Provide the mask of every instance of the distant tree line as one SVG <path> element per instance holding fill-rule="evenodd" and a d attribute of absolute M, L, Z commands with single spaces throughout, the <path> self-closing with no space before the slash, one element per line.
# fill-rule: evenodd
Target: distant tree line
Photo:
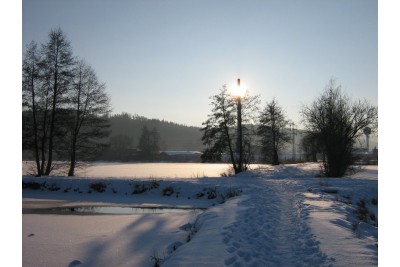
<path fill-rule="evenodd" d="M 55 166 L 54 162 L 55 158 L 68 159 L 69 166 L 68 176 L 74 176 L 77 159 L 83 160 L 91 157 L 102 148 L 101 140 L 108 135 L 108 120 L 107 116 L 110 111 L 110 99 L 106 92 L 105 84 L 101 83 L 92 67 L 83 60 L 74 56 L 70 42 L 63 31 L 59 28 L 50 31 L 47 42 L 39 46 L 34 40 L 26 48 L 23 59 L 22 67 L 23 149 L 32 151 L 34 156 L 37 176 L 49 175 Z"/>
<path fill-rule="evenodd" d="M 150 119 L 136 114 L 132 115 L 128 113 L 125 112 L 109 116 L 110 129 L 111 135 L 104 140 L 110 145 L 104 148 L 95 158 L 99 160 L 118 161 L 167 161 L 172 159 L 159 153 L 167 150 L 172 151 L 200 151 L 204 148 L 201 139 L 200 127 L 187 126 L 163 120 L 155 119 Z M 151 144 L 150 140 L 153 140 L 153 145 L 145 145 Z"/>
<path fill-rule="evenodd" d="M 238 100 L 229 93 L 225 84 L 217 94 L 211 97 L 211 112 L 202 127 L 202 142 L 206 147 L 202 156 L 202 162 L 215 162 L 222 161 L 224 157 L 230 162 L 235 173 L 246 170 L 248 165 L 257 161 L 276 165 L 280 164 L 279 155 L 287 144 L 291 142 L 291 129 L 287 126 L 291 123 L 277 99 L 273 98 L 270 102 L 266 102 L 264 107 L 260 108 L 259 96 L 251 96 L 247 93 L 241 100 L 241 106 L 243 111 L 242 124 L 244 169 L 239 168 L 238 155 L 237 132 Z M 377 130 L 377 108 L 371 105 L 366 100 L 353 102 L 341 91 L 341 87 L 336 85 L 335 81 L 331 79 L 321 96 L 308 106 L 304 106 L 300 112 L 303 116 L 304 136 L 301 142 L 301 146 L 308 160 L 317 161 L 317 155 L 321 155 L 324 174 L 331 177 L 340 177 L 344 175 L 354 160 L 352 153 L 356 142 L 362 134 L 365 126 Z M 254 158 L 255 154 L 262 155 L 260 159 Z"/>

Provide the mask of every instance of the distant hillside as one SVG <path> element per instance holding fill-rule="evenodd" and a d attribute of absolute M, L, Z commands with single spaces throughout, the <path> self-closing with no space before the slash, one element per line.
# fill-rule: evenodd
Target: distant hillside
<path fill-rule="evenodd" d="M 109 137 L 110 139 L 114 136 L 123 135 L 130 137 L 132 141 L 132 148 L 136 148 L 138 144 L 139 138 L 143 127 L 146 126 L 150 131 L 154 127 L 156 128 L 160 135 L 161 140 L 160 145 L 161 150 L 202 151 L 203 147 L 201 140 L 202 134 L 199 127 L 186 126 L 171 122 L 155 119 L 150 119 L 137 115 L 133 115 L 126 113 L 114 115 L 110 116 L 110 128 L 111 132 Z"/>

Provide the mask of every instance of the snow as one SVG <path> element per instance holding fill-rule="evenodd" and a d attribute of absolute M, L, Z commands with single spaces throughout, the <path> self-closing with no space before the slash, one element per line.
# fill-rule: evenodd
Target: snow
<path fill-rule="evenodd" d="M 190 163 L 132 163 L 110 162 L 96 162 L 92 163 L 79 163 L 85 167 L 83 168 L 76 168 L 76 177 L 117 178 L 123 178 L 127 179 L 138 178 L 164 178 L 168 177 L 173 178 L 188 178 L 211 177 L 219 177 L 221 173 L 227 171 L 231 165 L 227 164 L 216 164 L 212 163 L 208 164 Z M 33 172 L 35 168 L 35 163 L 32 161 L 23 161 L 22 170 L 23 175 L 28 175 L 29 172 Z M 64 175 L 68 173 L 68 169 L 60 167 L 60 169 L 55 169 L 53 172 L 54 175 Z"/>
<path fill-rule="evenodd" d="M 171 156 L 180 155 L 199 155 L 203 153 L 199 151 L 161 151 L 164 153 Z"/>
<path fill-rule="evenodd" d="M 172 215 L 164 214 L 120 215 L 115 216 L 109 215 L 78 216 L 43 215 L 27 214 L 23 215 L 23 266 L 68 266 L 77 261 L 82 262 L 82 266 L 150 266 L 150 260 L 149 256 L 153 254 L 153 250 L 159 252 L 166 249 L 171 239 L 184 238 L 185 231 L 179 231 L 179 227 L 191 220 L 193 214 L 189 213 Z"/>
<path fill-rule="evenodd" d="M 42 190 L 23 189 L 23 208 L 69 207 L 97 205 L 106 205 L 140 207 L 155 207 L 208 208 L 203 212 L 197 211 L 157 214 L 101 215 L 23 214 L 23 266 L 152 266 L 156 257 L 165 266 L 376 266 L 378 262 L 377 250 L 378 220 L 378 166 L 366 166 L 352 175 L 342 178 L 316 178 L 319 168 L 317 164 L 295 164 L 291 165 L 270 166 L 242 173 L 234 177 L 214 178 L 161 178 L 157 180 L 158 187 L 150 189 L 140 194 L 132 194 L 136 184 L 148 186 L 155 179 L 124 178 L 54 177 L 40 178 L 24 176 L 23 182 L 46 183 Z M 89 184 L 99 182 L 107 184 L 105 192 L 101 193 L 91 190 Z M 174 187 L 174 192 L 171 196 L 162 195 L 166 187 Z M 57 191 L 48 191 L 56 186 L 61 188 Z M 233 192 L 240 195 L 231 198 Z M 366 214 L 363 220 L 358 217 Z"/>

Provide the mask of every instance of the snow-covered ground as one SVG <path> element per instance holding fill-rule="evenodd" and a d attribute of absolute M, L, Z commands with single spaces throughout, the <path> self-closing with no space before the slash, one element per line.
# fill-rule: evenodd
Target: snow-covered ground
<path fill-rule="evenodd" d="M 113 162 L 103 162 L 81 163 L 80 161 L 79 165 L 83 168 L 76 168 L 76 176 L 83 177 L 110 178 L 108 177 L 119 178 L 124 178 L 128 179 L 135 178 L 163 178 L 167 177 L 174 178 L 188 178 L 211 177 L 218 177 L 222 173 L 227 171 L 230 167 L 230 165 L 225 163 L 135 163 Z M 23 161 L 22 166 L 22 174 L 27 175 L 35 172 L 35 161 Z M 53 175 L 66 175 L 68 172 L 68 166 L 70 165 L 60 162 L 56 162 L 56 168 L 52 171 Z"/>
<path fill-rule="evenodd" d="M 152 180 L 108 178 L 110 179 L 52 177 L 42 178 L 24 177 L 22 229 L 23 266 L 153 266 L 156 260 L 164 266 L 377 266 L 378 186 L 378 166 L 367 166 L 353 175 L 343 178 L 315 178 L 319 168 L 316 164 L 297 164 L 263 168 L 243 173 L 234 177 L 218 178 L 173 178 Z M 106 215 L 77 215 L 77 207 L 94 205 L 113 206 L 201 208 L 208 208 L 204 211 L 198 210 L 157 214 Z M 52 207 L 68 207 L 72 215 L 49 209 Z M 37 215 L 37 208 L 49 208 Z"/>

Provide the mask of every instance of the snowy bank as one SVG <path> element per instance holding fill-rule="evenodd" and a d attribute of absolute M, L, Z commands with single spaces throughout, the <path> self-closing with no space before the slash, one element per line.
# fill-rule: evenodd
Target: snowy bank
<path fill-rule="evenodd" d="M 35 203 L 42 207 L 45 199 L 56 200 L 52 206 L 73 206 L 97 203 L 134 206 L 169 206 L 210 208 L 203 212 L 152 214 L 76 216 L 68 215 L 49 215 L 23 214 L 23 266 L 153 266 L 156 260 L 166 266 L 377 266 L 377 233 L 378 217 L 377 166 L 368 166 L 363 170 L 346 178 L 315 178 L 319 167 L 314 164 L 298 164 L 264 168 L 251 171 L 229 178 L 164 179 L 157 181 L 157 188 L 151 188 L 152 180 L 100 179 L 54 177 L 46 178 L 22 177 L 26 187 L 23 191 L 26 208 L 33 208 Z M 166 195 L 166 188 L 173 187 L 173 193 Z M 91 187 L 100 181 L 107 186 Z"/>

